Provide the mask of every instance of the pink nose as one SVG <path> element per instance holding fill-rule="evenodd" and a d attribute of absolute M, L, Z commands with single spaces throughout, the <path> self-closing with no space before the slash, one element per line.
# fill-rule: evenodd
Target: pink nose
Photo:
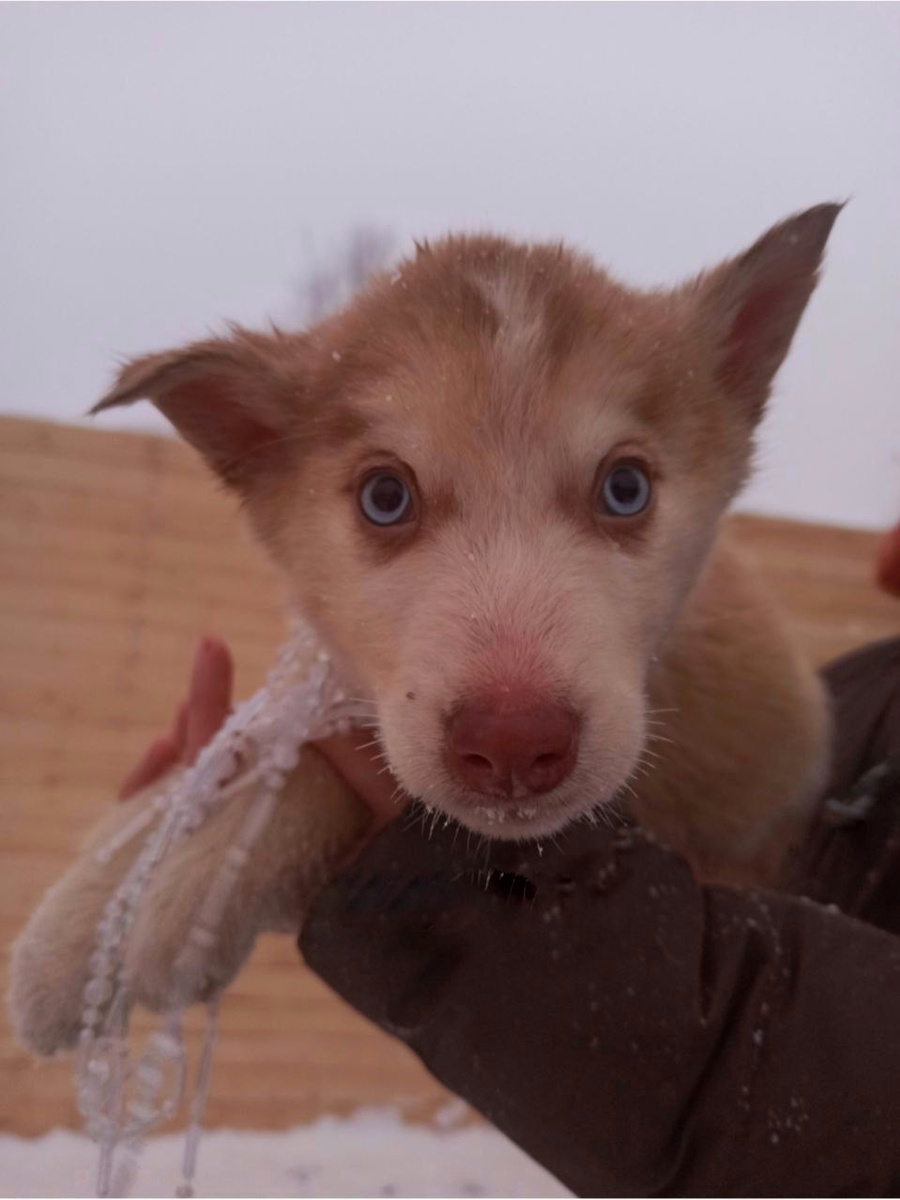
<path fill-rule="evenodd" d="M 548 701 L 505 711 L 500 707 L 480 702 L 464 704 L 448 721 L 446 758 L 447 766 L 466 786 L 476 793 L 498 797 L 512 797 L 519 788 L 535 795 L 550 792 L 570 775 L 577 757 L 578 729 L 575 716 L 563 706 Z"/>

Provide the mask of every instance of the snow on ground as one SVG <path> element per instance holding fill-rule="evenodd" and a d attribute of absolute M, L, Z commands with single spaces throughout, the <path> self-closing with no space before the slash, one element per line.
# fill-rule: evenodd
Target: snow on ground
<path fill-rule="evenodd" d="M 282 1133 L 217 1130 L 203 1133 L 195 1185 L 197 1196 L 290 1197 L 380 1196 L 463 1197 L 563 1197 L 570 1193 L 495 1130 L 484 1126 L 429 1128 L 406 1125 L 393 1109 L 361 1111 L 349 1118 L 323 1117 L 313 1124 Z M 97 1148 L 80 1134 L 58 1130 L 36 1140 L 0 1135 L 0 1197 L 92 1197 Z M 150 1139 L 142 1153 L 134 1197 L 171 1196 L 178 1182 L 183 1140 L 178 1134 Z M 452 1125 L 452 1118 L 437 1124 Z"/>

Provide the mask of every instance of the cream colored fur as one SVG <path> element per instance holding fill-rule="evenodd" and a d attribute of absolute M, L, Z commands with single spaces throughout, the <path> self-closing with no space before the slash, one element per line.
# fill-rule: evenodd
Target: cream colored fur
<path fill-rule="evenodd" d="M 325 880 L 330 867 L 364 831 L 370 820 L 367 811 L 313 748 L 307 748 L 287 781 L 272 821 L 258 841 L 226 910 L 209 977 L 190 1001 L 202 1001 L 235 978 L 261 932 L 297 933 L 308 902 Z M 9 1003 L 14 1035 L 35 1054 L 47 1055 L 74 1048 L 81 1026 L 82 999 L 98 925 L 106 903 L 132 862 L 141 839 L 101 865 L 92 853 L 152 800 L 158 789 L 153 787 L 106 813 L 76 863 L 46 894 L 12 949 Z M 171 1002 L 172 964 L 185 941 L 198 905 L 255 794 L 250 790 L 237 795 L 196 834 L 177 843 L 153 876 L 133 930 L 127 964 L 129 990 L 135 1003 L 163 1012 Z"/>
<path fill-rule="evenodd" d="M 721 517 L 749 471 L 753 431 L 812 288 L 836 206 L 822 206 L 777 227 L 743 255 L 673 292 L 630 292 L 589 263 L 554 247 L 520 247 L 494 239 L 450 239 L 373 284 L 347 311 L 306 335 L 243 333 L 134 362 L 103 405 L 150 396 L 243 499 L 251 520 L 354 690 L 372 701 L 387 759 L 406 790 L 478 832 L 503 838 L 546 835 L 621 797 L 645 826 L 686 855 L 703 878 L 774 884 L 786 850 L 803 827 L 827 761 L 828 717 L 820 684 L 795 648 L 775 608 L 728 544 Z M 365 824 L 361 808 L 310 751 L 293 775 L 232 907 L 211 986 L 232 979 L 261 928 L 297 929 L 308 897 Z M 469 695 L 493 690 L 559 698 L 580 714 L 580 754 L 571 776 L 545 797 L 504 811 L 469 794 L 443 767 L 446 714 Z M 105 869 L 83 857 L 44 901 L 16 945 L 11 1000 L 18 1035 L 41 1054 L 68 1047 L 76 1034 L 87 958 L 103 901 L 127 866 L 125 855 Z M 246 796 L 177 849 L 155 880 L 130 960 L 135 999 L 155 1008 L 166 1004 L 169 967 Z M 387 466 L 406 477 L 416 497 L 415 520 L 400 530 L 376 531 L 359 516 L 358 489 L 366 471 Z M 639 460 L 654 479 L 654 504 L 628 523 L 599 512 L 592 497 L 608 463 Z M 125 821 L 128 806 L 105 820 Z"/>

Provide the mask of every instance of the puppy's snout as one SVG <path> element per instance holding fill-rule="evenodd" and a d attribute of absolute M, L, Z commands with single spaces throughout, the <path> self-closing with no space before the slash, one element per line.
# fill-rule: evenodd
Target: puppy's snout
<path fill-rule="evenodd" d="M 447 724 L 446 759 L 448 768 L 469 790 L 482 795 L 512 798 L 522 793 L 541 794 L 553 790 L 569 776 L 576 762 L 578 747 L 578 725 L 574 714 L 562 705 L 548 701 L 519 706 L 497 705 L 482 700 L 465 704 L 454 712 Z"/>

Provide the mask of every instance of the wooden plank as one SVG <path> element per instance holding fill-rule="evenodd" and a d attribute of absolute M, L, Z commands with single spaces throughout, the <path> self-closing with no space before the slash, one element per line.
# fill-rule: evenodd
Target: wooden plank
<path fill-rule="evenodd" d="M 58 875 L 152 732 L 165 726 L 181 691 L 196 635 L 214 630 L 232 642 L 238 662 L 238 693 L 244 696 L 262 681 L 283 631 L 278 580 L 241 525 L 234 502 L 210 481 L 191 452 L 173 440 L 11 419 L 0 419 L 0 941 L 6 948 L 43 890 Z M 265 938 L 226 1000 L 209 1110 L 210 1124 L 279 1128 L 328 1112 L 345 1112 L 364 1104 L 398 1103 L 411 1117 L 425 1116 L 447 1097 L 406 1050 L 372 1029 L 301 966 L 290 938 Z M 871 578 L 876 535 L 740 516 L 735 523 L 741 541 L 783 601 L 799 634 L 817 661 L 898 630 L 900 605 L 875 590 Z M 0 1018 L 0 1129 L 33 1135 L 58 1125 L 77 1125 L 68 1061 L 37 1065 L 13 1043 L 4 1016 Z"/>

